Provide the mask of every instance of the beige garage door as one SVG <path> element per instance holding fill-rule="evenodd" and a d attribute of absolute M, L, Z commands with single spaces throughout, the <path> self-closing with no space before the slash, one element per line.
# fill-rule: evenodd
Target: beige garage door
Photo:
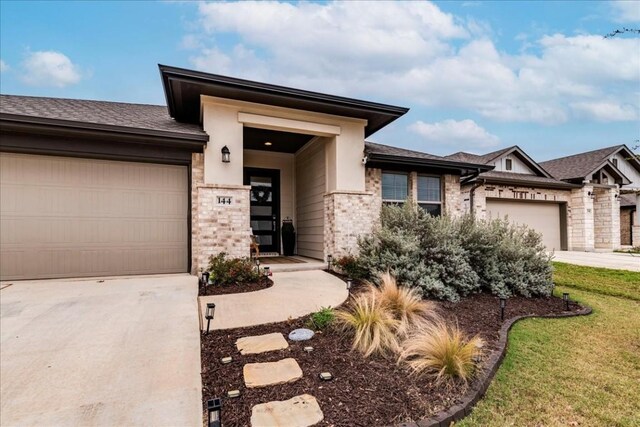
<path fill-rule="evenodd" d="M 0 153 L 0 276 L 1 280 L 186 272 L 188 261 L 188 172 L 185 166 L 165 165 L 5 153 Z"/>
<path fill-rule="evenodd" d="M 503 218 L 507 215 L 509 220 L 516 223 L 525 225 L 543 234 L 543 241 L 548 250 L 561 250 L 561 212 L 560 205 L 553 203 L 519 202 L 487 199 L 487 218 Z"/>

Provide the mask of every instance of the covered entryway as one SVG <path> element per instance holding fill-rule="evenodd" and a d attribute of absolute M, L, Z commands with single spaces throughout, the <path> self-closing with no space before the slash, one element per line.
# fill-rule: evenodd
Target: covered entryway
<path fill-rule="evenodd" d="M 565 205 L 557 203 L 525 201 L 519 201 L 496 199 L 487 199 L 486 203 L 488 219 L 507 218 L 512 222 L 518 224 L 525 225 L 541 233 L 543 237 L 543 242 L 548 250 L 559 250 L 566 249 L 566 236 Z"/>
<path fill-rule="evenodd" d="M 0 240 L 0 278 L 4 280 L 187 272 L 189 259 L 188 246 L 188 223 L 189 207 L 187 166 L 9 153 L 0 153 L 0 215 L 1 219 Z"/>

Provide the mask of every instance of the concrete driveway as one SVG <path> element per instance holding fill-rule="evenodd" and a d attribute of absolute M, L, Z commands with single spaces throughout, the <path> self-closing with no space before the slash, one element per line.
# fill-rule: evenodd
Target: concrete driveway
<path fill-rule="evenodd" d="M 635 271 L 640 271 L 640 255 L 635 254 L 608 252 L 604 253 L 600 252 L 585 252 L 563 251 L 554 252 L 554 261 L 586 266 Z"/>
<path fill-rule="evenodd" d="M 0 422 L 1 426 L 28 425 L 82 426 L 89 425 L 116 426 L 201 426 L 201 403 L 200 350 L 196 278 L 184 274 L 125 278 L 17 282 L 0 290 Z"/>

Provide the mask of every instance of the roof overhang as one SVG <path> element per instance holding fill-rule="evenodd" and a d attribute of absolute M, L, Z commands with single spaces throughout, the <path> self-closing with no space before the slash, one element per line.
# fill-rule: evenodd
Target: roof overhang
<path fill-rule="evenodd" d="M 291 88 L 207 73 L 163 65 L 159 65 L 164 90 L 170 116 L 182 122 L 199 124 L 201 120 L 200 111 L 202 95 L 231 99 L 255 103 L 367 120 L 364 137 L 367 137 L 408 112 L 408 108 L 394 106 Z"/>
<path fill-rule="evenodd" d="M 582 187 L 582 185 L 569 183 L 561 181 L 551 182 L 521 179 L 514 179 L 494 177 L 485 177 L 481 176 L 465 181 L 464 184 L 475 182 L 481 182 L 485 184 L 520 186 L 551 189 L 564 189 L 568 190 Z"/>
<path fill-rule="evenodd" d="M 476 174 L 487 171 L 492 170 L 493 166 L 445 160 L 416 158 L 371 152 L 373 153 L 368 153 L 367 167 L 376 168 L 398 170 L 405 170 L 421 172 L 442 173 L 449 173 L 459 175 L 465 175 Z"/>
<path fill-rule="evenodd" d="M 627 185 L 631 183 L 631 180 L 622 173 L 611 161 L 607 159 L 601 164 L 587 175 L 584 179 L 591 179 L 591 176 L 601 170 L 605 170 L 609 174 L 613 176 L 615 180 L 615 182 L 621 185 Z"/>

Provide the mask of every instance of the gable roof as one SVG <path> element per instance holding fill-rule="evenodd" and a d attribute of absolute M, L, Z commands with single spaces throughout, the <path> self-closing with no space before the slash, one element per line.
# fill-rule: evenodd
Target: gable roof
<path fill-rule="evenodd" d="M 505 154 L 514 149 L 518 146 L 512 146 L 481 155 L 478 155 L 466 152 L 458 152 L 444 157 L 447 159 L 465 161 L 476 163 L 485 164 L 489 163 Z"/>
<path fill-rule="evenodd" d="M 0 95 L 0 119 L 4 122 L 36 123 L 81 128 L 97 128 L 113 131 L 172 136 L 182 138 L 207 141 L 209 136 L 197 125 L 178 122 L 169 117 L 166 106 L 102 101 L 56 98 L 8 95 Z"/>
<path fill-rule="evenodd" d="M 616 145 L 586 152 L 541 162 L 541 166 L 550 172 L 555 177 L 562 180 L 573 181 L 581 181 L 586 179 L 590 179 L 592 174 L 605 166 L 619 176 L 624 180 L 629 181 L 609 159 L 613 155 L 621 151 L 626 151 L 629 156 L 634 156 L 633 152 L 625 145 Z M 629 161 L 640 171 L 640 161 L 636 158 Z"/>

